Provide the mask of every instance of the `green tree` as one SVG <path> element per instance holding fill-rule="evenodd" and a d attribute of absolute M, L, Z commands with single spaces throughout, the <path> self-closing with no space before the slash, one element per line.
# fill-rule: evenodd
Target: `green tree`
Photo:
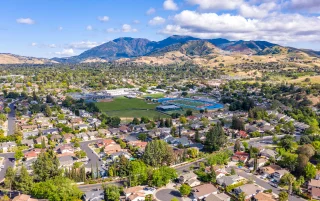
<path fill-rule="evenodd" d="M 281 178 L 280 182 L 285 184 L 289 186 L 288 191 L 290 195 L 292 192 L 292 186 L 296 179 L 292 174 L 288 173 L 287 173 Z"/>
<path fill-rule="evenodd" d="M 237 139 L 234 145 L 234 150 L 235 152 L 240 151 L 241 146 L 241 142 L 238 138 L 238 141 Z"/>
<path fill-rule="evenodd" d="M 180 188 L 179 189 L 180 194 L 183 196 L 188 196 L 191 192 L 191 187 L 190 186 L 186 184 L 182 184 Z"/>
<path fill-rule="evenodd" d="M 44 112 L 47 117 L 51 117 L 52 116 L 52 112 L 50 107 L 47 105 L 45 105 L 45 107 Z"/>
<path fill-rule="evenodd" d="M 16 175 L 15 182 L 15 189 L 19 190 L 20 191 L 25 194 L 29 194 L 31 191 L 31 190 L 33 183 L 33 178 L 28 172 L 25 166 L 23 164 L 22 168 L 21 166 L 20 175 Z"/>
<path fill-rule="evenodd" d="M 180 123 L 182 124 L 186 124 L 187 122 L 187 120 L 185 116 L 180 116 Z"/>
<path fill-rule="evenodd" d="M 24 157 L 24 156 L 23 152 L 19 149 L 18 148 L 15 152 L 14 156 L 17 161 L 18 161 Z"/>
<path fill-rule="evenodd" d="M 305 174 L 305 178 L 308 180 L 310 180 L 314 178 L 315 178 L 316 174 L 317 171 L 315 166 L 309 162 L 306 166 L 304 170 Z"/>
<path fill-rule="evenodd" d="M 215 151 L 219 150 L 222 146 L 224 146 L 227 140 L 226 136 L 225 135 L 224 131 L 221 125 L 220 124 L 216 124 L 213 128 L 212 127 L 206 135 L 206 139 L 205 144 L 207 150 L 211 151 Z"/>
<path fill-rule="evenodd" d="M 5 107 L 4 110 L 6 114 L 7 112 L 7 114 L 11 112 L 11 109 L 9 107 Z"/>
<path fill-rule="evenodd" d="M 169 165 L 172 163 L 173 157 L 173 151 L 171 147 L 165 142 L 162 140 L 154 140 L 150 142 L 149 141 L 145 149 L 145 151 L 143 157 L 143 161 L 148 165 L 155 167 L 157 167 L 161 165 Z"/>
<path fill-rule="evenodd" d="M 232 129 L 241 130 L 245 130 L 244 126 L 244 122 L 238 117 L 237 116 L 233 116 L 232 121 L 231 129 L 232 127 Z"/>
<path fill-rule="evenodd" d="M 9 166 L 6 171 L 5 176 L 5 182 L 4 180 L 5 187 L 9 189 L 10 190 L 12 190 L 14 185 L 15 177 L 15 173 L 14 169 L 10 166 Z"/>
<path fill-rule="evenodd" d="M 162 167 L 153 170 L 152 173 L 151 181 L 149 183 L 153 186 L 159 187 L 167 185 L 170 181 L 171 180 L 177 178 L 177 173 L 175 169 L 166 166 L 162 166 Z"/>
<path fill-rule="evenodd" d="M 170 200 L 172 201 L 179 201 L 179 199 L 175 197 Z"/>
<path fill-rule="evenodd" d="M 148 177 L 147 172 L 147 168 L 146 164 L 142 161 L 138 160 L 139 161 L 131 161 L 129 165 L 129 185 L 132 186 L 136 186 L 141 185 L 146 183 Z"/>
<path fill-rule="evenodd" d="M 48 179 L 48 180 L 36 183 L 32 186 L 31 195 L 36 198 L 41 199 L 47 199 L 50 201 L 58 201 L 75 200 L 79 200 L 83 194 L 79 189 L 76 184 L 75 184 L 69 179 L 65 177 L 61 177 L 59 176 L 52 179 Z"/>
<path fill-rule="evenodd" d="M 140 123 L 139 119 L 135 117 L 132 122 L 132 124 L 137 125 L 141 124 Z"/>
<path fill-rule="evenodd" d="M 192 158 L 196 158 L 198 156 L 199 152 L 199 150 L 195 148 L 189 148 L 188 151 L 188 155 Z"/>
<path fill-rule="evenodd" d="M 234 168 L 232 168 L 231 171 L 231 175 L 236 175 L 236 172 Z"/>
<path fill-rule="evenodd" d="M 310 159 L 311 157 L 315 155 L 315 150 L 313 146 L 309 144 L 305 144 L 301 146 L 300 146 L 297 151 L 298 154 L 302 154 L 306 156 Z"/>
<path fill-rule="evenodd" d="M 289 199 L 288 193 L 287 193 L 283 191 L 282 190 L 279 194 L 279 201 L 288 201 L 288 197 Z"/>
<path fill-rule="evenodd" d="M 108 201 L 119 201 L 120 199 L 120 191 L 118 187 L 114 185 L 106 185 L 108 186 L 103 186 L 105 193 L 105 200 Z"/>
<path fill-rule="evenodd" d="M 53 151 L 48 151 L 50 152 L 43 152 L 39 154 L 37 159 L 32 165 L 34 177 L 36 181 L 45 181 L 52 178 L 59 176 L 62 174 L 62 170 L 60 169 L 59 168 L 60 164 L 58 159 Z"/>
<path fill-rule="evenodd" d="M 239 201 L 245 201 L 246 196 L 244 192 L 242 192 L 239 194 L 239 198 L 238 196 Z"/>

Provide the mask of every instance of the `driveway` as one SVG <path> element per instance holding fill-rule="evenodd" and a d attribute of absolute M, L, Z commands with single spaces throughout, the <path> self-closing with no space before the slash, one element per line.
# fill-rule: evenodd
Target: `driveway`
<path fill-rule="evenodd" d="M 255 183 L 262 187 L 266 189 L 272 189 L 272 192 L 276 194 L 279 194 L 281 192 L 280 189 L 281 188 L 275 188 L 273 187 L 267 182 L 266 181 L 256 177 L 255 175 L 251 174 L 249 174 L 243 171 L 244 170 L 235 169 L 238 175 L 239 175 L 247 179 L 252 179 L 256 182 Z M 291 195 L 293 196 L 289 196 L 289 200 L 292 201 L 305 201 L 305 199 Z"/>
<path fill-rule="evenodd" d="M 104 164 L 103 161 L 99 161 L 99 157 L 96 154 L 92 149 L 90 149 L 88 145 L 91 143 L 93 143 L 99 140 L 92 140 L 90 141 L 80 142 L 80 146 L 81 150 L 85 151 L 89 160 L 85 167 L 87 168 L 91 168 L 91 165 L 94 169 L 97 165 L 100 167 Z"/>
<path fill-rule="evenodd" d="M 155 198 L 160 201 L 169 201 L 174 198 L 176 198 L 180 201 L 182 201 L 183 200 L 181 196 L 179 191 L 174 189 L 162 189 L 158 191 L 155 194 Z"/>
<path fill-rule="evenodd" d="M 15 102 L 9 104 L 9 108 L 11 109 L 10 113 L 8 115 L 8 130 L 7 135 L 11 135 L 14 134 L 15 130 L 15 110 L 14 106 Z"/>

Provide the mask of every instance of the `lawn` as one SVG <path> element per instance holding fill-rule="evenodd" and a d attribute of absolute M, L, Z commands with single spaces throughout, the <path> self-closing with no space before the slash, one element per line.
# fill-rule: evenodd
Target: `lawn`
<path fill-rule="evenodd" d="M 144 99 L 130 99 L 123 97 L 117 97 L 111 102 L 104 102 L 96 103 L 97 106 L 101 112 L 105 112 L 106 114 L 110 116 L 127 117 L 139 117 L 145 116 L 149 118 L 152 118 L 156 116 L 164 117 L 168 117 L 168 116 L 158 112 L 155 109 L 157 105 L 159 104 L 146 102 Z"/>
<path fill-rule="evenodd" d="M 162 93 L 158 93 L 154 94 L 148 94 L 143 96 L 144 98 L 149 97 L 156 99 L 159 98 L 164 98 L 164 94 Z"/>

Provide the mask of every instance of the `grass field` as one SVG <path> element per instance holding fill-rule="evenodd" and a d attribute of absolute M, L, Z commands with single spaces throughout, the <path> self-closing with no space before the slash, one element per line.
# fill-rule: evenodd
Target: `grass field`
<path fill-rule="evenodd" d="M 105 112 L 106 114 L 110 116 L 127 117 L 139 117 L 139 118 L 143 116 L 150 118 L 152 118 L 156 116 L 164 117 L 168 117 L 168 116 L 158 112 L 154 109 L 159 105 L 154 103 L 149 103 L 142 99 L 130 99 L 123 97 L 117 97 L 111 102 L 102 102 L 96 103 L 97 106 L 101 112 Z"/>
<path fill-rule="evenodd" d="M 155 98 L 164 98 L 164 94 L 162 93 L 158 93 L 156 94 L 148 94 L 143 96 L 144 98 L 148 97 Z"/>

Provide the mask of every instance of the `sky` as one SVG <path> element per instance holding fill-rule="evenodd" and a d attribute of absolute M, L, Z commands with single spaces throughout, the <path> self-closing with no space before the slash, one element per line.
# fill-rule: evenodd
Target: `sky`
<path fill-rule="evenodd" d="M 286 46 L 309 49 L 320 50 L 320 0 L 2 0 L 0 10 L 0 52 L 29 56 L 49 58 L 56 57 L 65 57 L 77 55 L 86 50 L 119 37 L 146 38 L 150 40 L 158 41 L 172 35 L 186 35 L 201 38 L 225 38 L 231 40 L 263 40 Z"/>

